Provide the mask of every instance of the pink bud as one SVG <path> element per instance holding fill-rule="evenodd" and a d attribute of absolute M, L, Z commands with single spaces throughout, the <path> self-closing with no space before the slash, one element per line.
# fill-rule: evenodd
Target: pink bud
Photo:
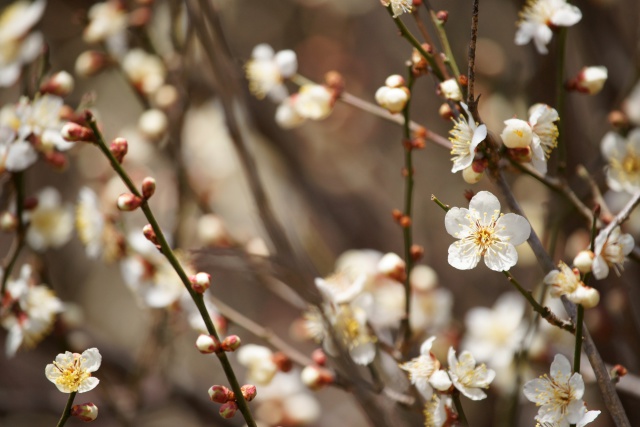
<path fill-rule="evenodd" d="M 74 79 L 68 72 L 64 71 L 60 71 L 52 76 L 40 86 L 40 93 L 48 93 L 53 94 L 59 96 L 66 96 L 73 90 L 74 86 Z"/>
<path fill-rule="evenodd" d="M 89 77 L 94 75 L 101 71 L 104 68 L 108 61 L 106 55 L 100 52 L 91 50 L 81 53 L 77 58 L 75 64 L 75 70 L 77 75 L 83 77 Z"/>
<path fill-rule="evenodd" d="M 74 122 L 69 122 L 62 127 L 61 134 L 64 139 L 68 141 L 74 142 L 78 141 L 93 142 L 95 141 L 95 136 L 92 130 L 86 127 Z"/>
<path fill-rule="evenodd" d="M 215 337 L 210 335 L 200 334 L 196 341 L 196 347 L 200 352 L 204 354 L 208 354 L 216 352 L 220 350 L 220 343 Z"/>
<path fill-rule="evenodd" d="M 317 365 L 322 366 L 326 365 L 327 359 L 327 357 L 324 351 L 320 348 L 318 348 L 312 352 L 311 357 L 312 359 Z"/>
<path fill-rule="evenodd" d="M 234 401 L 229 401 L 220 406 L 219 413 L 222 418 L 229 419 L 233 417 L 237 411 L 238 410 L 238 406 L 236 402 Z"/>
<path fill-rule="evenodd" d="M 436 14 L 437 19 L 443 23 L 443 24 L 447 22 L 449 14 L 448 11 L 442 10 L 440 12 L 439 10 Z"/>
<path fill-rule="evenodd" d="M 158 243 L 156 234 L 153 228 L 150 224 L 148 224 L 143 227 L 143 235 L 151 242 L 158 247 Z"/>
<path fill-rule="evenodd" d="M 98 407 L 93 403 L 89 402 L 83 404 L 75 405 L 71 408 L 70 413 L 71 415 L 80 419 L 83 421 L 88 422 L 93 421 L 97 418 L 98 414 Z"/>
<path fill-rule="evenodd" d="M 143 181 L 141 186 L 143 198 L 148 199 L 154 195 L 156 188 L 156 182 L 154 178 L 150 177 L 146 177 Z"/>
<path fill-rule="evenodd" d="M 309 365 L 305 367 L 301 373 L 301 379 L 304 384 L 311 389 L 314 390 L 320 389 L 326 385 L 331 384 L 334 380 L 333 374 L 328 370 L 322 367 Z"/>
<path fill-rule="evenodd" d="M 211 401 L 218 403 L 225 403 L 229 401 L 233 397 L 233 392 L 226 387 L 221 385 L 213 385 L 208 391 L 209 396 Z"/>
<path fill-rule="evenodd" d="M 132 211 L 138 208 L 142 204 L 143 200 L 133 194 L 129 193 L 124 193 L 119 196 L 117 200 L 117 206 L 119 210 L 124 211 Z"/>
<path fill-rule="evenodd" d="M 222 341 L 221 346 L 222 349 L 227 352 L 232 352 L 236 350 L 241 344 L 241 340 L 239 336 L 235 335 L 232 335 L 228 336 Z"/>
<path fill-rule="evenodd" d="M 128 142 L 123 138 L 116 138 L 111 142 L 110 146 L 110 150 L 119 163 L 122 163 L 124 157 L 127 153 L 128 149 Z"/>
<path fill-rule="evenodd" d="M 257 389 L 255 385 L 246 384 L 248 385 L 242 385 L 241 389 L 243 397 L 248 401 L 252 401 L 255 397 L 257 393 Z"/>
<path fill-rule="evenodd" d="M 192 289 L 196 292 L 201 294 L 205 292 L 210 286 L 211 277 L 208 273 L 200 272 L 195 275 L 189 278 L 192 286 Z"/>

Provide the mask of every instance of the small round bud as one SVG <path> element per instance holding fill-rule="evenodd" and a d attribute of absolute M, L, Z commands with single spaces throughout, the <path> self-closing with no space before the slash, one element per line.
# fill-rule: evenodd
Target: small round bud
<path fill-rule="evenodd" d="M 208 391 L 209 397 L 211 401 L 218 403 L 225 403 L 229 401 L 233 393 L 226 387 L 222 385 L 213 385 Z"/>
<path fill-rule="evenodd" d="M 142 204 L 143 200 L 139 197 L 135 196 L 134 194 L 128 193 L 124 193 L 119 196 L 117 200 L 117 206 L 119 210 L 124 211 L 131 211 L 135 210 Z"/>
<path fill-rule="evenodd" d="M 106 65 L 108 61 L 106 55 L 100 52 L 91 50 L 81 53 L 77 58 L 75 64 L 75 74 L 81 77 L 89 77 L 94 75 L 101 71 Z"/>
<path fill-rule="evenodd" d="M 399 223 L 401 227 L 406 228 L 411 226 L 412 222 L 410 217 L 405 215 L 403 215 L 400 220 Z"/>
<path fill-rule="evenodd" d="M 275 352 L 271 358 L 273 362 L 276 366 L 279 371 L 284 372 L 289 372 L 293 367 L 293 363 L 289 357 L 285 353 L 281 352 Z"/>
<path fill-rule="evenodd" d="M 463 170 L 462 175 L 463 178 L 466 183 L 470 184 L 474 184 L 480 181 L 484 175 L 484 171 L 477 172 L 475 167 L 474 169 L 473 164 Z"/>
<path fill-rule="evenodd" d="M 403 77 L 400 75 L 396 74 L 388 77 L 385 81 L 385 85 L 390 88 L 400 88 L 404 86 L 405 85 L 405 81 Z"/>
<path fill-rule="evenodd" d="M 191 283 L 192 289 L 196 292 L 201 294 L 205 292 L 210 286 L 211 282 L 211 277 L 208 273 L 200 272 L 195 275 L 189 278 Z"/>
<path fill-rule="evenodd" d="M 590 272 L 592 267 L 593 261 L 596 255 L 592 251 L 588 250 L 583 250 L 577 254 L 573 261 L 574 266 L 578 269 L 579 272 L 585 274 Z"/>
<path fill-rule="evenodd" d="M 17 229 L 18 221 L 16 216 L 12 213 L 8 211 L 4 211 L 0 216 L 0 230 L 7 232 L 11 232 Z"/>
<path fill-rule="evenodd" d="M 210 354 L 216 352 L 220 350 L 220 344 L 218 340 L 214 336 L 210 335 L 200 334 L 196 340 L 195 346 L 201 353 L 206 354 Z"/>
<path fill-rule="evenodd" d="M 592 95 L 599 93 L 602 89 L 608 77 L 608 72 L 606 67 L 602 66 L 593 66 L 589 67 L 584 67 L 573 81 L 573 85 L 570 84 L 576 91 L 587 94 Z"/>
<path fill-rule="evenodd" d="M 168 84 L 164 84 L 153 94 L 153 98 L 155 103 L 158 107 L 163 109 L 167 109 L 175 105 L 179 98 L 179 93 L 175 86 Z"/>
<path fill-rule="evenodd" d="M 443 24 L 447 22 L 449 14 L 448 11 L 442 10 L 441 10 L 436 13 L 436 15 L 437 19 L 443 23 Z"/>
<path fill-rule="evenodd" d="M 580 304 L 586 309 L 592 308 L 597 306 L 600 300 L 600 295 L 598 291 L 594 288 L 586 286 L 583 286 L 579 301 L 573 301 Z"/>
<path fill-rule="evenodd" d="M 158 244 L 157 237 L 155 232 L 153 228 L 150 224 L 148 224 L 144 226 L 142 230 L 145 237 L 146 238 L 155 245 L 157 246 Z"/>
<path fill-rule="evenodd" d="M 39 203 L 39 201 L 37 197 L 33 196 L 29 196 L 24 199 L 23 206 L 23 208 L 28 211 L 36 209 Z"/>
<path fill-rule="evenodd" d="M 152 14 L 150 7 L 139 7 L 129 12 L 128 20 L 129 26 L 134 27 L 141 27 L 145 25 L 150 21 Z"/>
<path fill-rule="evenodd" d="M 80 141 L 91 142 L 95 142 L 95 135 L 91 129 L 74 122 L 69 122 L 64 125 L 61 130 L 61 135 L 66 141 L 75 142 Z"/>
<path fill-rule="evenodd" d="M 459 85 L 457 81 L 453 78 L 441 82 L 438 86 L 438 92 L 445 98 L 449 100 L 456 101 L 462 101 L 462 93 Z"/>
<path fill-rule="evenodd" d="M 505 121 L 505 127 L 501 134 L 501 137 L 505 146 L 509 148 L 522 148 L 529 147 L 533 140 L 533 132 L 531 127 L 527 121 L 513 118 Z"/>
<path fill-rule="evenodd" d="M 615 383 L 619 382 L 620 378 L 624 377 L 628 372 L 627 368 L 620 364 L 616 364 L 611 370 L 611 380 Z"/>
<path fill-rule="evenodd" d="M 334 379 L 330 371 L 322 367 L 309 365 L 304 368 L 301 373 L 301 381 L 308 387 L 313 390 L 317 390 L 327 385 L 332 383 Z"/>
<path fill-rule="evenodd" d="M 243 396 L 247 401 L 251 401 L 256 397 L 257 393 L 257 389 L 255 385 L 248 384 L 246 385 L 241 386 L 241 391 Z"/>
<path fill-rule="evenodd" d="M 47 93 L 63 97 L 69 94 L 73 90 L 74 86 L 74 79 L 67 71 L 61 71 L 56 73 L 41 85 L 40 90 L 41 93 Z"/>
<path fill-rule="evenodd" d="M 323 349 L 319 348 L 313 351 L 311 355 L 312 360 L 319 366 L 325 366 L 327 361 L 327 357 Z"/>
<path fill-rule="evenodd" d="M 236 402 L 234 401 L 229 401 L 223 404 L 222 404 L 219 410 L 219 413 L 222 418 L 229 419 L 233 417 L 237 411 L 238 410 L 238 406 Z"/>
<path fill-rule="evenodd" d="M 114 139 L 111 143 L 109 148 L 111 152 L 118 161 L 121 164 L 124 158 L 127 153 L 128 149 L 128 143 L 126 139 L 120 137 Z"/>
<path fill-rule="evenodd" d="M 375 96 L 376 101 L 378 104 L 392 113 L 398 113 L 402 111 L 406 105 L 410 97 L 410 93 L 407 88 L 403 87 L 398 88 L 394 87 L 382 86 L 376 91 Z"/>
<path fill-rule="evenodd" d="M 138 128 L 142 134 L 151 139 L 156 140 L 162 137 L 165 133 L 168 127 L 168 119 L 165 113 L 158 109 L 151 109 L 143 112 L 138 121 Z"/>
<path fill-rule="evenodd" d="M 393 219 L 397 222 L 399 222 L 403 215 L 401 211 L 397 209 L 393 209 L 392 214 Z"/>
<path fill-rule="evenodd" d="M 468 77 L 465 75 L 460 75 L 458 78 L 458 82 L 461 87 L 467 87 L 468 85 Z"/>
<path fill-rule="evenodd" d="M 330 88 L 338 97 L 344 91 L 345 85 L 344 77 L 339 72 L 335 71 L 330 71 L 325 74 L 325 82 L 326 86 Z"/>
<path fill-rule="evenodd" d="M 141 185 L 142 195 L 144 199 L 148 199 L 154 195 L 156 188 L 156 182 L 154 178 L 150 177 L 145 177 Z"/>
<path fill-rule="evenodd" d="M 45 158 L 46 162 L 52 166 L 55 170 L 61 171 L 65 169 L 68 164 L 67 158 L 64 154 L 60 152 L 55 151 L 46 153 Z"/>
<path fill-rule="evenodd" d="M 404 282 L 406 278 L 406 264 L 404 260 L 394 253 L 387 253 L 382 257 L 378 263 L 377 268 L 379 272 L 388 277 L 395 280 L 400 282 Z"/>
<path fill-rule="evenodd" d="M 626 128 L 629 124 L 629 120 L 627 116 L 622 111 L 618 110 L 614 110 L 609 113 L 608 117 L 608 121 L 610 125 L 616 128 Z"/>
<path fill-rule="evenodd" d="M 411 258 L 413 261 L 417 261 L 421 259 L 423 257 L 424 253 L 424 247 L 420 245 L 414 244 L 410 247 L 410 254 Z"/>
<path fill-rule="evenodd" d="M 90 402 L 86 403 L 73 405 L 70 411 L 71 416 L 78 418 L 86 422 L 94 421 L 98 415 L 98 407 L 93 403 Z"/>
<path fill-rule="evenodd" d="M 226 351 L 227 352 L 232 352 L 239 348 L 241 344 L 241 340 L 239 336 L 235 335 L 231 335 L 229 336 L 228 336 L 222 341 L 221 346 L 222 350 Z"/>
<path fill-rule="evenodd" d="M 439 116 L 445 120 L 449 120 L 453 117 L 453 113 L 449 104 L 445 102 L 440 107 L 438 112 Z"/>
<path fill-rule="evenodd" d="M 428 266 L 424 265 L 416 265 L 412 270 L 410 274 L 410 283 L 413 290 L 420 292 L 427 292 L 433 289 L 437 286 L 438 282 L 437 274 L 434 269 Z"/>

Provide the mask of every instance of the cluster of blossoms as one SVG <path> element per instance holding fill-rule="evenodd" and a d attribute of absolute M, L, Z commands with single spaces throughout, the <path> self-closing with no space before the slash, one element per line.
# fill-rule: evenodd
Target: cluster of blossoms
<path fill-rule="evenodd" d="M 399 75 L 390 75 L 385 82 L 385 86 L 380 87 L 375 94 L 375 99 L 378 104 L 392 113 L 400 113 L 405 107 L 410 98 L 410 90 L 405 86 L 405 82 L 403 77 Z"/>

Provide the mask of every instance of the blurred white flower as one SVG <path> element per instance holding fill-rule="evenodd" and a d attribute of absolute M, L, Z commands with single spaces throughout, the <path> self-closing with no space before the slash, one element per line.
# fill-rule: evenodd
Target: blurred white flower
<path fill-rule="evenodd" d="M 607 230 L 605 229 L 598 234 L 595 240 L 595 257 L 592 266 L 592 270 L 593 274 L 596 279 L 602 279 L 607 277 L 611 266 L 619 276 L 623 268 L 622 267 L 627 255 L 633 250 L 635 244 L 634 239 L 630 234 L 622 233 L 620 227 L 616 226 L 607 236 Z"/>
<path fill-rule="evenodd" d="M 602 66 L 590 66 L 588 67 L 583 67 L 579 73 L 575 80 L 575 88 L 579 91 L 591 95 L 595 95 L 601 91 L 608 77 L 608 71 L 606 67 Z"/>
<path fill-rule="evenodd" d="M 533 155 L 532 164 L 535 169 L 542 174 L 546 174 L 547 170 L 547 161 L 553 149 L 557 146 L 558 130 L 557 125 L 554 123 L 559 120 L 559 116 L 556 110 L 545 104 L 538 103 L 529 108 L 529 124 L 531 125 L 533 133 L 533 140 L 531 146 Z"/>
<path fill-rule="evenodd" d="M 68 352 L 59 354 L 53 363 L 46 366 L 45 373 L 46 377 L 55 384 L 59 391 L 66 393 L 76 392 L 81 393 L 87 392 L 95 388 L 98 384 L 99 380 L 91 375 L 94 372 L 101 366 L 102 357 L 97 348 L 90 348 L 81 354 Z"/>
<path fill-rule="evenodd" d="M 88 11 L 89 24 L 85 28 L 83 34 L 83 38 L 86 43 L 105 43 L 110 53 L 114 54 L 119 57 L 123 55 L 127 49 L 127 36 L 126 32 L 129 18 L 123 2 L 119 0 L 109 0 L 104 2 L 94 4 Z"/>
<path fill-rule="evenodd" d="M 472 198 L 469 205 L 469 209 L 453 207 L 447 212 L 445 218 L 445 226 L 448 233 L 459 240 L 450 245 L 448 258 L 449 264 L 458 269 L 465 270 L 474 268 L 482 256 L 487 267 L 495 271 L 506 271 L 517 263 L 518 256 L 515 247 L 525 242 L 529 237 L 532 228 L 524 217 L 513 213 L 501 214 L 499 201 L 494 195 L 486 191 L 480 191 Z"/>
<path fill-rule="evenodd" d="M 122 67 L 131 82 L 137 90 L 146 95 L 152 95 L 164 84 L 166 76 L 166 69 L 163 62 L 158 56 L 148 53 L 142 49 L 136 48 L 128 51 L 122 61 Z"/>
<path fill-rule="evenodd" d="M 454 123 L 454 128 L 449 131 L 450 135 L 449 139 L 453 144 L 451 152 L 453 164 L 452 171 L 454 173 L 462 170 L 470 166 L 474 159 L 477 146 L 487 137 L 487 127 L 483 124 L 478 126 L 465 104 L 461 104 L 468 118 L 461 114 L 458 120 L 452 119 Z"/>
<path fill-rule="evenodd" d="M 393 17 L 396 18 L 402 14 L 411 12 L 412 8 L 412 0 L 381 0 L 382 5 L 386 7 L 390 5 L 393 13 Z"/>
<path fill-rule="evenodd" d="M 460 355 L 460 359 L 456 358 L 456 351 L 450 346 L 448 354 L 448 372 L 455 387 L 464 395 L 472 400 L 481 400 L 486 398 L 486 394 L 482 389 L 487 389 L 495 377 L 495 371 L 489 369 L 483 364 L 476 367 L 476 362 L 472 354 L 468 351 L 463 351 Z"/>
<path fill-rule="evenodd" d="M 29 224 L 26 234 L 26 240 L 30 247 L 37 251 L 43 251 L 49 248 L 57 248 L 67 243 L 71 238 L 74 226 L 73 209 L 70 204 L 62 204 L 60 194 L 57 189 L 50 187 L 46 187 L 39 192 L 37 198 L 38 202 L 36 208 L 30 211 L 25 212 L 25 218 Z"/>
<path fill-rule="evenodd" d="M 294 107 L 297 113 L 302 117 L 313 120 L 320 120 L 326 118 L 331 114 L 334 100 L 332 92 L 326 87 L 322 85 L 308 84 L 301 87 L 295 99 Z"/>
<path fill-rule="evenodd" d="M 297 58 L 295 52 L 291 50 L 283 50 L 275 53 L 271 46 L 267 44 L 260 44 L 254 47 L 252 54 L 252 58 L 246 63 L 245 68 L 250 90 L 258 99 L 262 99 L 266 96 L 277 102 L 283 101 L 287 97 L 288 91 L 282 81 L 286 78 L 292 77 L 297 71 Z"/>
<path fill-rule="evenodd" d="M 439 89 L 442 94 L 446 99 L 454 101 L 460 101 L 463 99 L 461 90 L 459 85 L 455 78 L 451 78 L 440 83 L 439 85 Z"/>
<path fill-rule="evenodd" d="M 32 270 L 30 265 L 26 264 L 21 267 L 19 278 L 7 280 L 6 294 L 2 306 L 7 309 L 2 311 L 0 322 L 7 331 L 6 353 L 7 357 L 13 357 L 20 346 L 32 347 L 42 340 L 53 326 L 56 314 L 63 312 L 63 304 L 48 287 L 41 285 L 33 285 Z M 3 273 L 0 269 L 0 279 Z"/>
<path fill-rule="evenodd" d="M 88 187 L 82 187 L 79 192 L 76 210 L 76 226 L 79 238 L 85 246 L 87 255 L 91 258 L 95 259 L 101 254 L 103 245 L 103 233 L 105 225 L 105 219 L 100 209 L 96 193 Z"/>
<path fill-rule="evenodd" d="M 610 188 L 615 191 L 624 191 L 632 193 L 640 189 L 640 128 L 636 128 L 629 133 L 626 139 L 614 132 L 608 132 L 603 138 L 601 145 L 601 151 L 608 163 L 606 170 L 607 183 Z"/>
<path fill-rule="evenodd" d="M 453 404 L 451 397 L 444 395 L 433 394 L 430 400 L 425 403 L 424 413 L 425 417 L 425 427 L 445 427 L 451 425 L 447 423 L 453 421 L 450 417 L 450 415 L 454 415 Z"/>
<path fill-rule="evenodd" d="M 250 383 L 254 383 L 258 385 L 265 385 L 270 383 L 278 371 L 277 365 L 273 362 L 273 352 L 268 348 L 263 346 L 252 344 L 247 344 L 240 347 L 237 352 L 237 361 L 248 369 L 247 374 L 247 379 Z"/>
<path fill-rule="evenodd" d="M 579 373 L 572 373 L 570 361 L 564 356 L 558 353 L 555 357 L 550 369 L 550 378 L 546 375 L 528 382 L 524 386 L 524 393 L 528 400 L 540 407 L 535 419 L 542 424 L 549 424 L 560 427 L 568 427 L 571 423 L 581 427 L 593 421 L 601 411 L 586 411 L 585 404 L 582 398 L 585 390 L 583 378 Z"/>
<path fill-rule="evenodd" d="M 315 284 L 327 301 L 334 304 L 339 304 L 348 303 L 352 301 L 363 291 L 366 278 L 364 275 L 359 275 L 355 280 L 351 280 L 346 274 L 337 273 L 324 279 L 320 278 L 315 278 Z"/>
<path fill-rule="evenodd" d="M 46 0 L 29 1 L 21 0 L 15 2 L 3 9 L 0 18 L 0 87 L 12 86 L 19 78 L 22 66 L 31 62 L 38 56 L 43 46 L 43 38 L 41 33 L 37 32 L 29 34 L 30 29 L 41 19 L 46 7 Z"/>
<path fill-rule="evenodd" d="M 570 4 L 565 0 L 528 0 L 521 13 L 515 40 L 516 45 L 523 45 L 528 43 L 533 40 L 537 50 L 541 54 L 546 54 L 548 51 L 546 46 L 551 40 L 553 33 L 552 27 L 568 27 L 573 25 L 580 21 L 582 17 L 580 9 Z"/>
<path fill-rule="evenodd" d="M 576 270 L 575 272 L 562 261 L 558 264 L 559 270 L 552 270 L 544 277 L 544 284 L 551 286 L 551 295 L 556 298 L 565 295 L 571 301 L 577 304 L 581 304 L 586 308 L 593 308 L 599 301 L 599 294 L 596 289 L 586 286 L 580 279 L 580 273 Z"/>
<path fill-rule="evenodd" d="M 300 125 L 307 119 L 300 115 L 295 108 L 295 104 L 297 96 L 295 95 L 285 98 L 278 107 L 276 111 L 275 119 L 278 125 L 285 129 L 291 129 Z"/>
<path fill-rule="evenodd" d="M 422 343 L 419 356 L 409 361 L 399 365 L 400 368 L 408 372 L 411 383 L 415 385 L 417 389 L 427 400 L 431 399 L 434 389 L 442 391 L 446 391 L 451 387 L 452 383 L 445 371 L 440 370 L 440 363 L 431 350 L 433 342 L 437 337 L 431 337 Z"/>

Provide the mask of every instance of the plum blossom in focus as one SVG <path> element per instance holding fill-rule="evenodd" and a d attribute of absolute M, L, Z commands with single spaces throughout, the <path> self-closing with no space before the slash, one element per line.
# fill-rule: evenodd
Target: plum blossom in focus
<path fill-rule="evenodd" d="M 396 18 L 402 14 L 411 12 L 412 8 L 412 0 L 381 0 L 382 5 L 387 7 L 391 4 L 391 9 L 393 13 L 393 18 Z"/>
<path fill-rule="evenodd" d="M 635 245 L 634 239 L 630 234 L 622 233 L 620 227 L 616 226 L 609 234 L 606 228 L 600 232 L 595 240 L 595 257 L 593 261 L 592 268 L 593 275 L 597 279 L 602 279 L 608 276 L 610 268 L 613 268 L 617 275 L 621 275 L 622 267 L 627 255 L 632 251 Z"/>
<path fill-rule="evenodd" d="M 565 295 L 571 301 L 577 304 L 581 304 L 586 308 L 591 308 L 598 304 L 600 298 L 597 290 L 587 286 L 580 279 L 580 272 L 576 269 L 575 271 L 568 267 L 562 260 L 558 265 L 559 270 L 552 270 L 544 277 L 544 283 L 551 286 L 551 296 L 558 297 Z"/>
<path fill-rule="evenodd" d="M 422 343 L 420 350 L 420 355 L 413 359 L 400 365 L 400 368 L 408 372 L 410 381 L 427 400 L 431 399 L 435 389 L 441 391 L 445 391 L 449 389 L 452 384 L 451 380 L 445 371 L 440 369 L 441 365 L 437 358 L 431 352 L 432 345 L 436 337 L 431 337 Z"/>
<path fill-rule="evenodd" d="M 568 27 L 577 23 L 581 20 L 582 16 L 580 9 L 570 4 L 565 0 L 528 0 L 521 13 L 515 40 L 516 45 L 524 45 L 533 40 L 537 50 L 541 54 L 549 53 L 546 45 L 551 41 L 554 27 Z"/>
<path fill-rule="evenodd" d="M 495 377 L 496 373 L 492 369 L 488 369 L 484 364 L 476 367 L 476 361 L 472 354 L 468 351 L 463 351 L 458 360 L 454 349 L 450 346 L 448 354 L 448 362 L 449 366 L 448 371 L 454 386 L 465 396 L 472 400 L 481 400 L 487 397 L 485 392 L 480 389 L 487 389 Z"/>
<path fill-rule="evenodd" d="M 81 354 L 68 352 L 59 354 L 53 363 L 46 366 L 45 373 L 46 377 L 55 384 L 59 391 L 66 393 L 76 392 L 81 393 L 87 392 L 95 388 L 98 384 L 99 380 L 91 375 L 94 372 L 100 367 L 102 357 L 97 348 L 90 348 Z"/>
<path fill-rule="evenodd" d="M 454 173 L 467 168 L 471 165 L 474 159 L 477 146 L 487 137 L 487 128 L 485 124 L 478 125 L 473 118 L 466 105 L 467 104 L 461 103 L 462 106 L 469 120 L 461 114 L 458 120 L 452 119 L 454 122 L 454 128 L 449 131 L 450 135 L 449 139 L 452 143 L 452 148 L 451 152 L 453 164 L 452 171 Z"/>

